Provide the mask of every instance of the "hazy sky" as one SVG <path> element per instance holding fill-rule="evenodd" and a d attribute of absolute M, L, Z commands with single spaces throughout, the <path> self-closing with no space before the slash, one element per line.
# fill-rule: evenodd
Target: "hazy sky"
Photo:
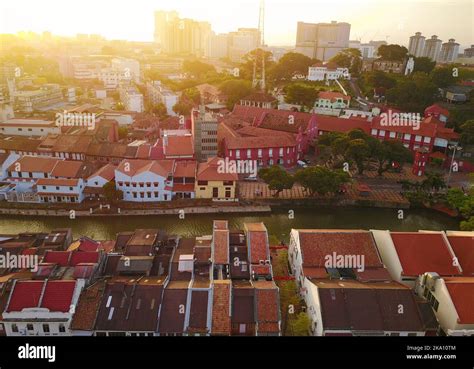
<path fill-rule="evenodd" d="M 0 3 L 0 33 L 14 33 L 25 30 L 40 32 L 47 30 L 59 35 L 74 35 L 78 33 L 98 33 L 110 39 L 123 39 L 143 41 L 152 41 L 154 28 L 153 11 L 161 9 L 166 10 L 176 9 L 181 16 L 209 21 L 216 32 L 228 32 L 240 27 L 257 27 L 258 21 L 259 0 L 74 0 L 16 0 Z M 464 47 L 474 44 L 474 0 L 266 0 L 265 38 L 268 45 L 294 45 L 295 41 L 297 21 L 316 22 L 343 21 L 351 23 L 351 39 L 360 39 L 364 42 L 371 40 L 386 40 L 390 43 L 407 44 L 409 36 L 419 31 L 428 37 L 436 33 L 444 42 L 453 37 Z"/>

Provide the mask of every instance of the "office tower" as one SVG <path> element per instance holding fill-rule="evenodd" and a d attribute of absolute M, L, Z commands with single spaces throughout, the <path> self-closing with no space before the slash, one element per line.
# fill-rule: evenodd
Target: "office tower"
<path fill-rule="evenodd" d="M 155 11 L 155 26 L 154 41 L 159 44 L 162 45 L 166 36 L 168 22 L 171 22 L 180 17 L 176 11 Z"/>
<path fill-rule="evenodd" d="M 425 45 L 425 38 L 426 37 L 422 36 L 421 32 L 415 32 L 417 33 L 409 38 L 409 42 L 408 53 L 416 57 L 421 57 L 423 54 L 424 49 Z"/>
<path fill-rule="evenodd" d="M 260 31 L 255 28 L 239 28 L 238 31 L 229 33 L 229 56 L 231 60 L 236 62 L 240 62 L 242 57 L 249 52 L 260 47 L 261 47 L 261 38 Z"/>
<path fill-rule="evenodd" d="M 310 23 L 298 22 L 297 28 L 296 51 L 312 58 L 316 58 L 323 61 L 326 61 L 330 59 L 342 50 L 349 47 L 350 24 L 346 23 L 340 23 L 333 21 L 330 23 L 322 23 L 314 24 Z"/>
<path fill-rule="evenodd" d="M 423 56 L 428 57 L 433 61 L 437 61 L 438 59 L 441 48 L 442 40 L 438 39 L 438 36 L 434 35 L 431 38 L 426 40 L 424 49 Z"/>
<path fill-rule="evenodd" d="M 206 54 L 206 57 L 212 59 L 217 59 L 224 58 L 228 57 L 229 51 L 229 34 L 213 34 L 209 38 L 208 46 Z"/>
<path fill-rule="evenodd" d="M 454 62 L 457 58 L 459 53 L 459 44 L 455 42 L 455 39 L 449 39 L 449 41 L 442 44 L 441 50 L 439 56 L 438 61 L 442 63 L 450 63 Z"/>
<path fill-rule="evenodd" d="M 204 106 L 200 106 L 199 111 L 194 110 L 191 112 L 192 130 L 195 152 L 197 161 L 205 162 L 209 158 L 217 156 L 218 149 L 217 136 L 217 132 L 218 122 L 217 117 L 208 112 L 205 112 Z"/>

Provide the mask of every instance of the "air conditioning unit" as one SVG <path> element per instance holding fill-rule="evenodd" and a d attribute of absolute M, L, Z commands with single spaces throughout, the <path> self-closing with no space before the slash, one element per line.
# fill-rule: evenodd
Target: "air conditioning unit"
<path fill-rule="evenodd" d="M 265 260 L 265 264 L 268 265 L 272 264 L 271 263 L 270 260 Z"/>
<path fill-rule="evenodd" d="M 265 265 L 265 261 L 263 260 L 259 260 L 259 264 L 261 265 Z"/>

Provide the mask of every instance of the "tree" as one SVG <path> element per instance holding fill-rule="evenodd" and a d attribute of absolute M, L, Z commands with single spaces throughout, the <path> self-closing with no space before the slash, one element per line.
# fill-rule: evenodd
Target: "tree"
<path fill-rule="evenodd" d="M 309 330 L 311 326 L 311 321 L 307 313 L 305 312 L 300 312 L 296 317 L 295 319 L 291 319 L 289 322 L 291 326 L 291 333 L 295 336 L 308 336 L 309 334 Z"/>
<path fill-rule="evenodd" d="M 352 74 L 357 75 L 359 74 L 362 66 L 362 58 L 360 50 L 355 48 L 349 48 L 341 51 L 329 60 L 334 63 L 343 68 L 347 68 Z"/>
<path fill-rule="evenodd" d="M 197 78 L 201 78 L 202 77 L 206 74 L 210 72 L 216 72 L 215 67 L 212 65 L 202 62 L 198 60 L 185 60 L 183 63 L 183 72 L 188 73 Z"/>
<path fill-rule="evenodd" d="M 439 173 L 435 173 L 427 172 L 426 175 L 427 178 L 423 180 L 421 184 L 421 188 L 427 191 L 431 191 L 438 192 L 441 188 L 446 188 L 446 184 L 444 180 L 443 175 Z"/>
<path fill-rule="evenodd" d="M 395 87 L 388 90 L 386 96 L 388 101 L 398 106 L 401 110 L 413 112 L 423 112 L 425 108 L 433 103 L 437 92 L 436 86 L 427 74 L 422 72 L 417 72 L 410 75 L 410 77 L 399 82 Z"/>
<path fill-rule="evenodd" d="M 219 88 L 223 94 L 227 96 L 227 107 L 230 111 L 236 103 L 237 103 L 244 97 L 251 94 L 253 91 L 250 81 L 240 80 L 229 80 L 222 83 Z"/>
<path fill-rule="evenodd" d="M 293 176 L 288 173 L 288 172 L 278 165 L 275 165 L 268 168 L 264 168 L 259 171 L 259 177 L 263 179 L 268 185 L 270 190 L 277 191 L 273 194 L 277 198 L 281 192 L 286 189 L 292 189 L 294 182 Z"/>
<path fill-rule="evenodd" d="M 192 103 L 188 102 L 190 101 L 182 100 L 180 99 L 172 108 L 175 113 L 179 115 L 185 116 L 189 115 L 193 107 Z"/>
<path fill-rule="evenodd" d="M 409 149 L 405 148 L 402 142 L 394 140 L 390 140 L 381 142 L 374 138 L 371 141 L 373 144 L 371 148 L 371 155 L 378 163 L 378 167 L 377 171 L 379 176 L 390 169 L 395 162 L 402 166 L 406 162 L 410 161 L 412 157 L 411 151 Z"/>
<path fill-rule="evenodd" d="M 198 89 L 195 87 L 191 87 L 186 89 L 182 92 L 182 96 L 187 99 L 191 101 L 196 104 L 199 104 L 201 99 L 200 93 Z"/>
<path fill-rule="evenodd" d="M 436 64 L 436 62 L 431 60 L 429 57 L 414 57 L 414 67 L 413 72 L 423 72 L 428 74 L 431 73 L 434 68 Z"/>
<path fill-rule="evenodd" d="M 166 106 L 162 103 L 160 103 L 153 105 L 151 104 L 147 105 L 147 111 L 159 117 L 163 117 L 167 116 L 167 110 Z"/>
<path fill-rule="evenodd" d="M 462 132 L 461 133 L 461 142 L 466 145 L 470 145 L 474 144 L 474 119 L 471 119 L 462 124 L 461 127 Z"/>
<path fill-rule="evenodd" d="M 126 126 L 122 126 L 118 128 L 118 131 L 119 139 L 123 139 L 127 137 L 128 133 L 128 128 Z"/>
<path fill-rule="evenodd" d="M 253 77 L 254 63 L 256 59 L 256 72 L 261 74 L 262 70 L 262 62 L 265 58 L 265 67 L 267 70 L 271 70 L 274 64 L 273 59 L 273 55 L 270 51 L 266 51 L 260 48 L 257 48 L 244 55 L 242 59 L 243 61 L 239 67 L 240 72 L 239 75 L 240 77 L 251 81 Z"/>
<path fill-rule="evenodd" d="M 431 81 L 439 88 L 443 88 L 448 86 L 454 83 L 455 79 L 454 75 L 453 77 L 453 72 L 451 68 L 436 68 L 430 73 Z"/>
<path fill-rule="evenodd" d="M 285 89 L 286 95 L 284 100 L 288 103 L 302 105 L 310 109 L 313 108 L 315 101 L 318 96 L 318 90 L 311 86 L 301 83 L 293 83 L 286 86 Z"/>
<path fill-rule="evenodd" d="M 319 61 L 318 60 L 310 58 L 302 54 L 294 52 L 288 52 L 280 58 L 280 60 L 269 71 L 269 78 L 275 82 L 290 81 L 292 77 L 298 74 L 304 75 L 308 75 L 308 68 L 312 65 Z"/>
<path fill-rule="evenodd" d="M 112 203 L 123 199 L 123 192 L 119 190 L 116 189 L 116 186 L 115 181 L 110 181 L 103 186 L 104 195 L 106 199 Z"/>
<path fill-rule="evenodd" d="M 313 167 L 309 167 L 298 170 L 295 176 L 295 180 L 309 192 L 310 196 L 314 196 L 316 193 L 322 196 L 332 193 L 334 193 L 339 190 L 342 184 L 347 183 L 350 179 L 348 173 L 341 170 L 333 170 L 320 166 Z"/>
<path fill-rule="evenodd" d="M 383 60 L 398 61 L 403 61 L 406 57 L 408 53 L 408 49 L 406 47 L 394 44 L 389 44 L 391 45 L 382 45 L 378 48 L 377 53 Z"/>
<path fill-rule="evenodd" d="M 370 156 L 370 150 L 369 146 L 365 140 L 361 138 L 362 139 L 358 139 L 352 140 L 349 143 L 345 153 L 346 157 L 352 159 L 355 163 L 357 167 L 358 172 L 359 176 L 363 174 L 365 167 L 365 162 Z"/>
<path fill-rule="evenodd" d="M 366 80 L 369 85 L 378 88 L 378 87 L 382 87 L 388 89 L 395 87 L 397 83 L 395 79 L 391 77 L 386 73 L 381 71 L 372 71 L 374 72 L 369 72 L 366 76 Z"/>

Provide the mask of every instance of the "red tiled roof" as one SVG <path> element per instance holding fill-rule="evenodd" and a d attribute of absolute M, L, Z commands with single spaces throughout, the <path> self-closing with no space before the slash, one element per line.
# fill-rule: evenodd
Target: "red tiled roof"
<path fill-rule="evenodd" d="M 74 267 L 74 271 L 73 276 L 76 279 L 87 279 L 91 277 L 95 268 L 95 264 L 79 264 Z"/>
<path fill-rule="evenodd" d="M 76 179 L 64 179 L 46 178 L 42 178 L 37 180 L 37 185 L 40 186 L 44 185 L 45 186 L 77 186 L 80 180 Z M 40 192 L 42 191 L 37 191 Z"/>
<path fill-rule="evenodd" d="M 448 110 L 443 108 L 436 104 L 433 104 L 425 109 L 424 114 L 425 112 L 425 116 L 429 114 L 430 113 L 439 113 L 447 117 L 449 117 L 449 112 Z"/>
<path fill-rule="evenodd" d="M 169 160 L 130 160 L 124 159 L 120 164 L 117 169 L 119 171 L 128 176 L 134 176 L 148 171 L 156 174 L 166 178 L 172 170 L 173 165 L 173 161 Z M 127 163 L 129 166 L 129 171 L 125 170 Z"/>
<path fill-rule="evenodd" d="M 65 161 L 58 161 L 58 162 L 51 173 L 52 176 L 56 177 L 77 178 L 78 173 L 79 173 L 84 165 L 84 163 L 85 162 L 64 160 Z"/>
<path fill-rule="evenodd" d="M 474 237 L 470 236 L 456 236 L 452 235 L 448 236 L 448 240 L 454 252 L 463 271 L 463 275 L 468 276 L 474 276 Z"/>
<path fill-rule="evenodd" d="M 187 156 L 192 157 L 194 154 L 194 144 L 192 136 L 169 136 L 165 139 L 163 139 L 164 143 L 164 152 L 165 156 L 170 157 L 174 157 Z"/>
<path fill-rule="evenodd" d="M 442 276 L 452 276 L 461 274 L 458 268 L 453 265 L 453 256 L 449 250 L 447 245 L 441 233 L 398 232 L 391 232 L 390 234 L 392 239 L 402 267 L 402 274 L 406 276 L 418 276 L 426 272 L 435 272 Z"/>
<path fill-rule="evenodd" d="M 277 287 L 273 281 L 255 281 L 252 283 L 255 288 L 256 296 L 256 319 L 259 325 L 259 331 L 261 327 L 260 324 L 263 323 L 274 322 L 274 323 L 279 321 L 279 295 Z"/>
<path fill-rule="evenodd" d="M 33 308 L 38 306 L 43 288 L 43 281 L 18 281 L 15 285 L 13 290 L 11 294 L 10 301 L 5 312 L 20 311 L 25 308 Z"/>
<path fill-rule="evenodd" d="M 365 268 L 372 267 L 381 267 L 383 266 L 371 233 L 367 231 L 349 230 L 298 230 L 304 270 L 306 271 L 306 267 L 317 267 L 324 268 L 327 255 L 333 255 L 333 251 L 337 255 L 364 255 L 364 260 Z"/>
<path fill-rule="evenodd" d="M 249 230 L 247 234 L 249 244 L 250 262 L 253 264 L 258 264 L 262 260 L 269 260 L 269 252 L 267 234 L 266 230 L 264 231 L 255 231 Z"/>
<path fill-rule="evenodd" d="M 455 307 L 459 317 L 458 323 L 463 324 L 474 324 L 474 282 L 472 278 L 445 278 L 445 283 Z"/>
<path fill-rule="evenodd" d="M 345 94 L 339 92 L 325 91 L 320 91 L 318 95 L 318 99 L 326 99 L 332 101 L 334 101 L 338 99 L 349 100 L 350 102 L 350 96 L 344 95 Z"/>
<path fill-rule="evenodd" d="M 213 251 L 214 255 L 214 262 L 217 264 L 227 264 L 229 261 L 229 230 L 225 229 L 215 229 L 213 233 L 214 249 Z"/>
<path fill-rule="evenodd" d="M 21 172 L 35 172 L 50 173 L 54 168 L 59 160 L 58 159 L 42 157 L 32 156 L 23 156 L 14 163 L 7 169 L 10 171 L 16 171 L 17 165 L 19 164 Z"/>
<path fill-rule="evenodd" d="M 255 92 L 250 95 L 246 96 L 241 99 L 243 101 L 265 102 L 273 102 L 277 101 L 277 99 L 271 95 L 266 93 L 260 92 Z"/>
<path fill-rule="evenodd" d="M 67 266 L 69 265 L 69 261 L 71 254 L 71 252 L 65 251 L 51 251 L 47 250 L 45 254 L 43 261 L 45 263 L 52 263 L 57 264 L 61 266 Z"/>
<path fill-rule="evenodd" d="M 317 124 L 316 124 L 318 131 L 331 132 L 340 132 L 345 133 L 355 129 L 361 129 L 366 133 L 370 133 L 371 123 L 365 120 L 356 119 L 352 118 L 341 118 L 318 114 L 316 120 Z"/>
<path fill-rule="evenodd" d="M 211 333 L 216 334 L 229 335 L 231 331 L 230 303 L 231 289 L 231 280 L 214 280 L 213 285 L 213 299 L 212 320 L 212 324 Z"/>
<path fill-rule="evenodd" d="M 194 184 L 186 184 L 174 183 L 173 186 L 172 191 L 175 192 L 194 192 Z"/>
<path fill-rule="evenodd" d="M 41 305 L 42 308 L 47 308 L 51 311 L 62 312 L 68 312 L 71 307 L 71 303 L 76 283 L 75 281 L 63 281 L 48 281 L 46 286 Z"/>
<path fill-rule="evenodd" d="M 182 177 L 195 177 L 197 168 L 197 162 L 195 161 L 177 161 L 175 166 L 174 173 L 174 177 Z"/>
<path fill-rule="evenodd" d="M 198 166 L 197 174 L 196 176 L 197 180 L 210 181 L 237 181 L 238 177 L 237 173 L 219 173 L 219 161 L 224 159 L 216 157 L 215 158 L 211 158 L 205 163 L 200 163 Z"/>
<path fill-rule="evenodd" d="M 72 266 L 76 266 L 77 264 L 86 263 L 98 263 L 99 259 L 99 252 L 90 252 L 80 251 L 76 251 L 74 252 L 73 252 L 71 257 L 70 264 Z"/>
<path fill-rule="evenodd" d="M 112 164 L 108 164 L 102 167 L 90 176 L 88 179 L 90 179 L 94 177 L 99 176 L 109 181 L 113 180 L 115 176 L 115 172 L 116 166 Z"/>

